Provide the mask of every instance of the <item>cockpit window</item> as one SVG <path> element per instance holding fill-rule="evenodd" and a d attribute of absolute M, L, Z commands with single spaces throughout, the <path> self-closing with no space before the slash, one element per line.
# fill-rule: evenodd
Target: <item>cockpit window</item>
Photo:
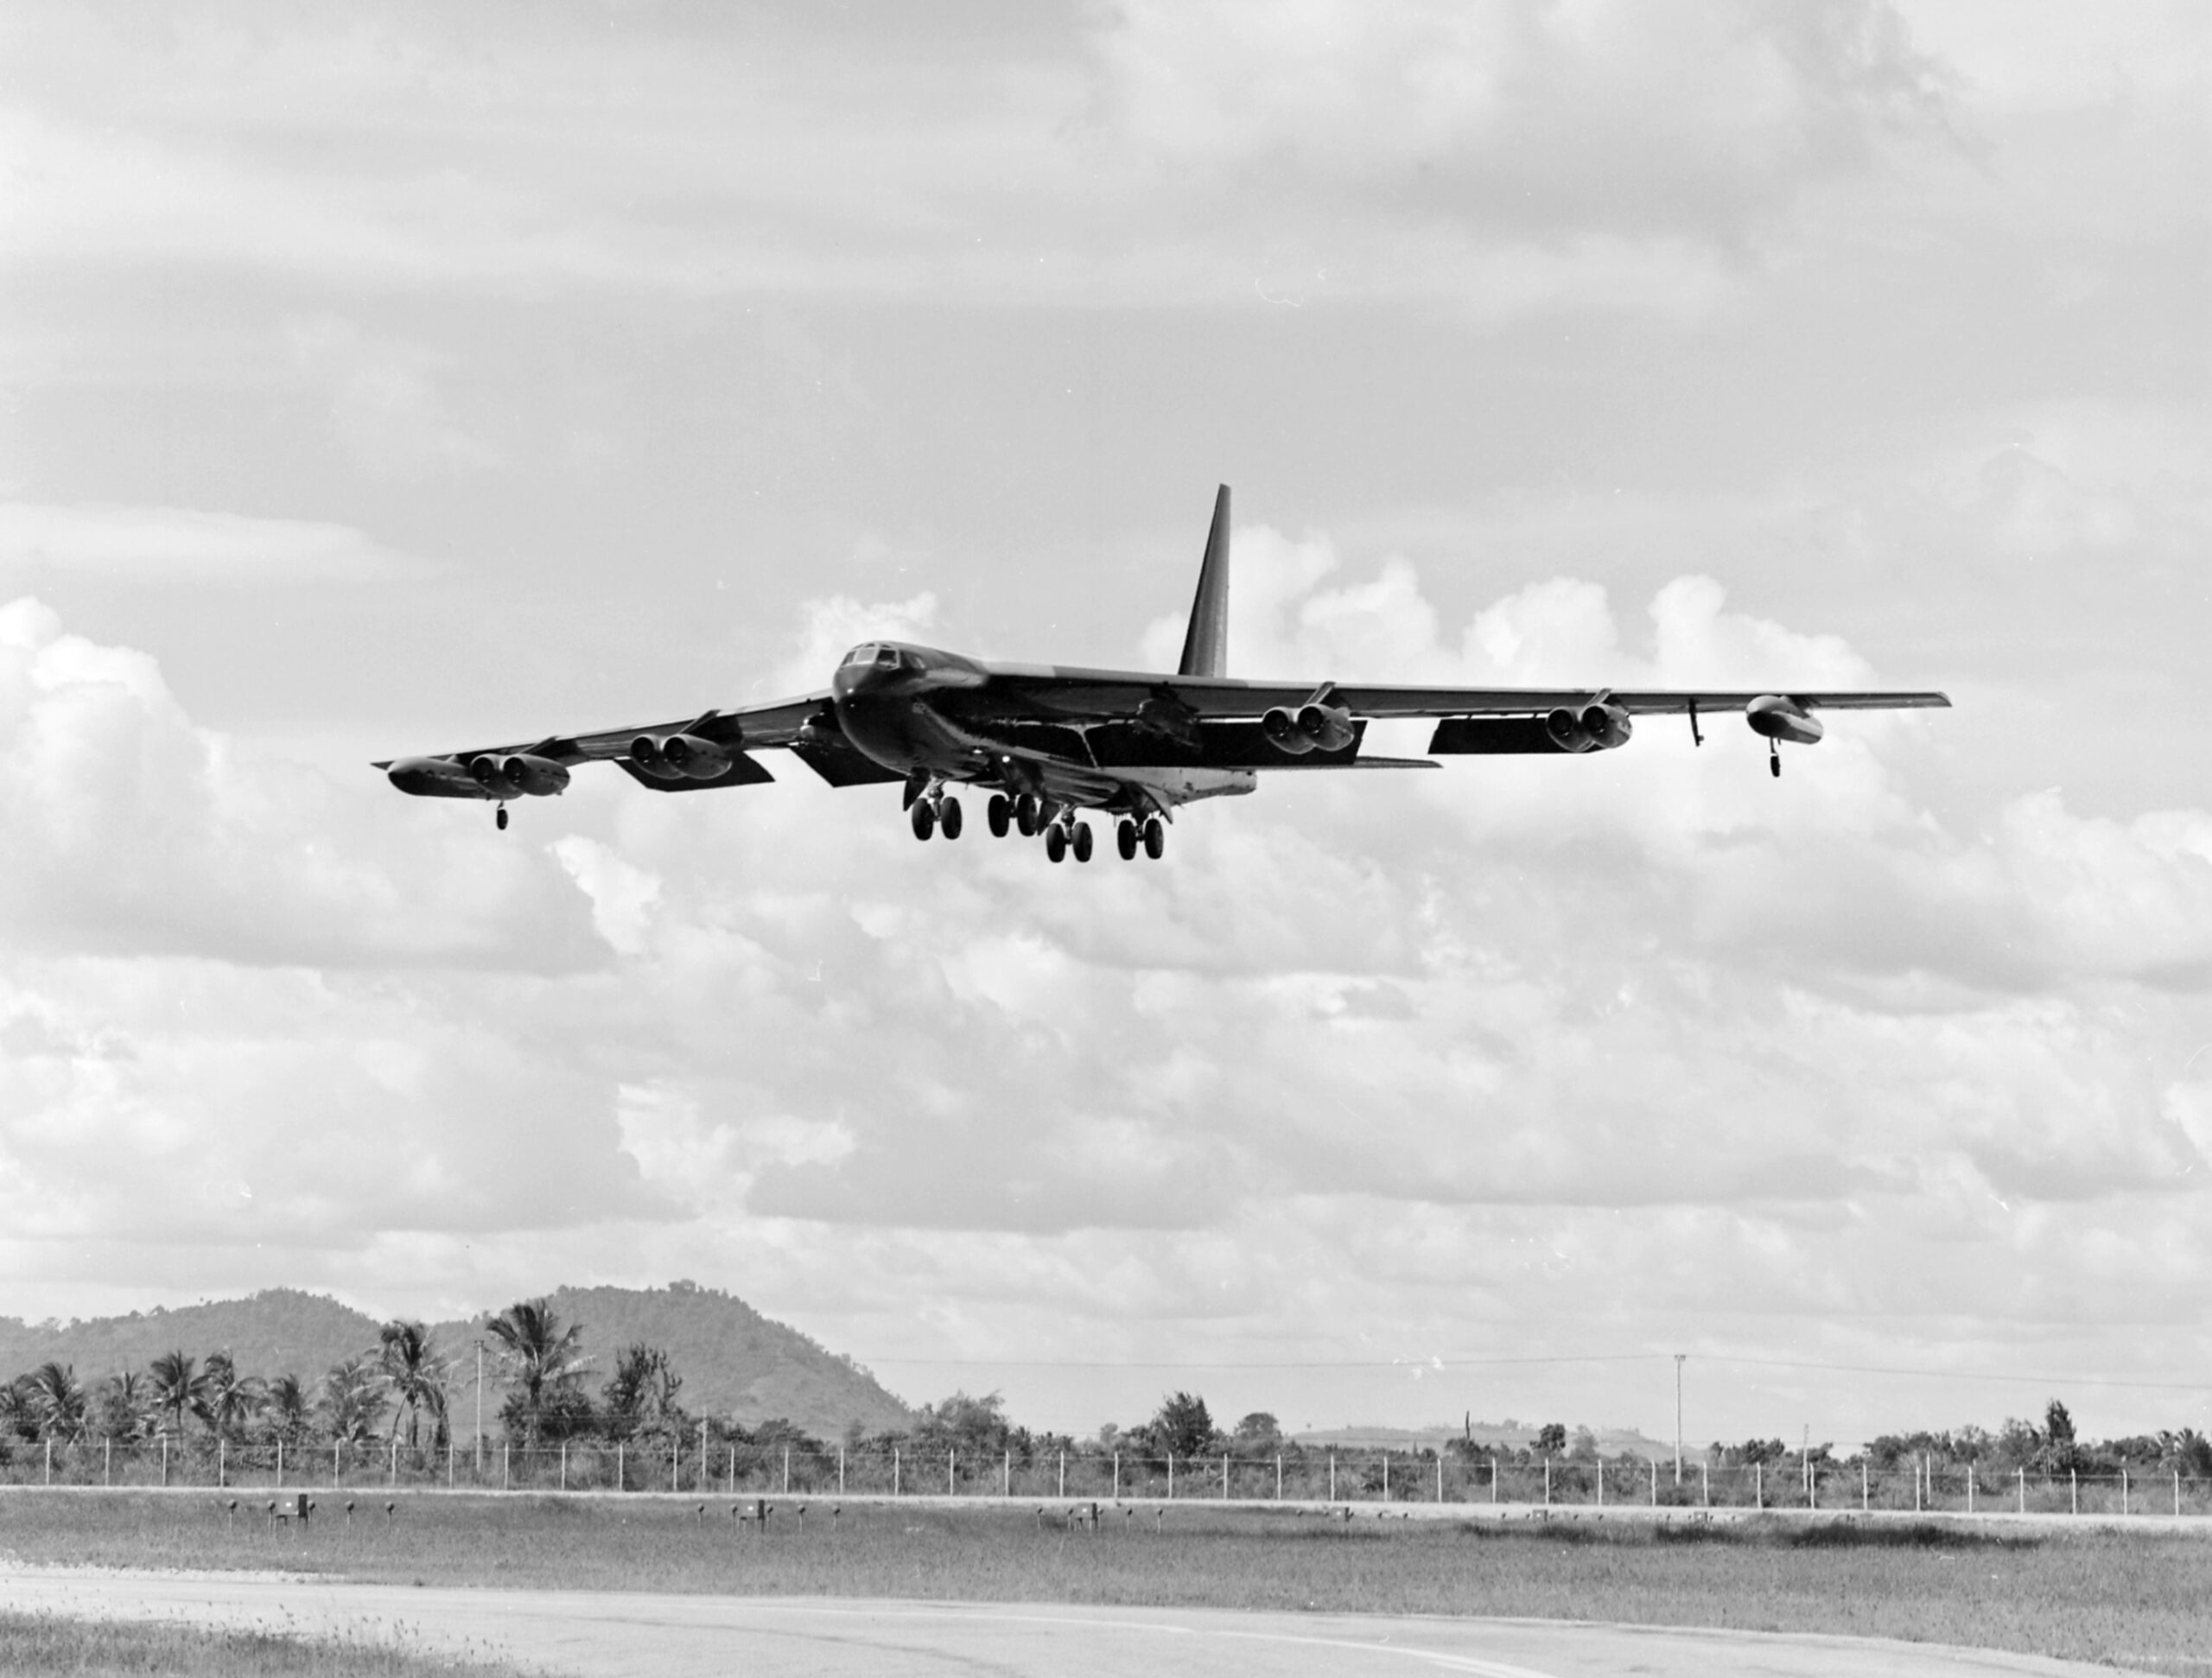
<path fill-rule="evenodd" d="M 880 649 L 871 644 L 854 647 L 848 654 L 843 662 L 845 667 L 859 667 L 874 664 Z"/>
<path fill-rule="evenodd" d="M 900 668 L 904 661 L 899 651 L 887 646 L 878 649 L 874 663 L 879 669 L 895 670 Z"/>

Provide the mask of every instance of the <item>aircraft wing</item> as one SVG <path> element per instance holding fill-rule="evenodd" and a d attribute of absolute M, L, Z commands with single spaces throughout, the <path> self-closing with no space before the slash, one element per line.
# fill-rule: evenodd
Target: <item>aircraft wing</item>
<path fill-rule="evenodd" d="M 1164 708 L 1182 707 L 1194 718 L 1251 720 L 1274 708 L 1295 709 L 1316 698 L 1365 720 L 1537 715 L 1561 708 L 1580 709 L 1599 699 L 1631 714 L 1720 714 L 1745 710 L 1756 701 L 1777 694 L 1805 710 L 1947 708 L 1950 702 L 1942 692 L 1791 690 L 1662 690 L 1535 687 L 1459 688 L 1363 683 L 1255 682 L 1219 677 L 1168 677 L 1059 668 L 993 666 L 994 697 L 1020 702 L 1041 718 L 1101 721 L 1136 718 L 1149 700 Z"/>
<path fill-rule="evenodd" d="M 518 759 L 562 768 L 599 760 L 613 761 L 642 785 L 657 791 L 676 791 L 764 783 L 775 779 L 751 753 L 755 749 L 787 748 L 832 785 L 842 786 L 901 779 L 856 751 L 838 729 L 831 692 L 826 691 L 670 721 L 456 750 L 378 762 L 406 791 L 462 797 L 496 796 L 470 770 L 481 759 L 503 766 Z M 654 773 L 632 760 L 632 744 L 641 737 L 664 743 L 672 740 L 705 742 L 713 751 L 702 754 L 693 747 L 691 766 Z"/>

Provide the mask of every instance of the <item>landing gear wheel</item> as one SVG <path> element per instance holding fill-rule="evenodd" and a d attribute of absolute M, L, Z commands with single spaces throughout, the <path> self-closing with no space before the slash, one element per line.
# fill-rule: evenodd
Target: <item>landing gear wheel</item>
<path fill-rule="evenodd" d="M 948 795 L 942 799 L 938 812 L 938 819 L 944 836 L 948 841 L 957 840 L 963 829 L 963 820 L 961 804 L 957 798 Z"/>
<path fill-rule="evenodd" d="M 1133 860 L 1136 854 L 1139 842 L 1138 830 L 1135 823 L 1124 817 L 1117 823 L 1116 830 L 1116 846 L 1120 855 L 1124 861 Z"/>
<path fill-rule="evenodd" d="M 495 829 L 504 831 L 509 826 L 509 812 L 503 804 L 497 810 L 495 815 Z"/>
<path fill-rule="evenodd" d="M 1093 852 L 1093 836 L 1091 829 L 1087 823 L 1078 822 L 1074 824 L 1071 836 L 1071 847 L 1076 859 L 1080 864 L 1090 861 Z"/>
<path fill-rule="evenodd" d="M 937 814 L 935 807 L 926 800 L 920 800 L 912 804 L 910 813 L 911 824 L 916 840 L 926 842 L 931 837 L 936 826 Z"/>
<path fill-rule="evenodd" d="M 1143 829 L 1143 846 L 1148 859 L 1158 861 L 1164 855 L 1166 838 L 1164 824 L 1157 815 L 1146 819 Z"/>
<path fill-rule="evenodd" d="M 1025 837 L 1034 836 L 1039 829 L 1039 812 L 1038 801 L 1034 798 L 1025 795 L 1017 800 L 1014 809 L 1015 823 L 1019 832 Z"/>
<path fill-rule="evenodd" d="M 1068 836 L 1066 829 L 1056 822 L 1046 828 L 1045 833 L 1045 845 L 1048 860 L 1055 865 L 1064 861 L 1068 848 Z"/>
<path fill-rule="evenodd" d="M 987 805 L 987 824 L 993 837 L 1004 838 L 1007 834 L 1013 814 L 1009 801 L 1003 794 L 993 793 Z"/>
<path fill-rule="evenodd" d="M 1777 744 L 1770 740 L 1770 766 L 1771 776 L 1778 779 L 1782 772 L 1782 766 L 1779 759 Z"/>

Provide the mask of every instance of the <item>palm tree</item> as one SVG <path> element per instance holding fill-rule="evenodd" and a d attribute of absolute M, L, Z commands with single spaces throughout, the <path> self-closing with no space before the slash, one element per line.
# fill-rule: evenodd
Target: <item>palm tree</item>
<path fill-rule="evenodd" d="M 296 1445 L 304 1438 L 308 1427 L 312 1403 L 300 1378 L 287 1372 L 268 1382 L 263 1397 L 261 1414 L 265 1427 L 279 1439 Z"/>
<path fill-rule="evenodd" d="M 98 1389 L 92 1402 L 99 1433 L 110 1439 L 129 1440 L 137 1437 L 143 1431 L 154 1402 L 149 1379 L 136 1371 L 124 1370 L 107 1377 Z"/>
<path fill-rule="evenodd" d="M 431 1337 L 422 1323 L 395 1320 L 385 1325 L 380 1332 L 380 1366 L 401 1406 L 406 1442 L 411 1449 L 417 1444 L 416 1426 L 419 1416 L 427 1414 L 434 1423 L 434 1444 L 442 1441 L 446 1435 L 447 1382 L 452 1365 L 439 1357 Z"/>
<path fill-rule="evenodd" d="M 176 1438 L 183 1439 L 183 1417 L 188 1408 L 195 1408 L 201 1390 L 201 1378 L 196 1372 L 195 1360 L 178 1350 L 157 1357 L 149 1366 L 156 1408 L 169 1413 Z"/>
<path fill-rule="evenodd" d="M 237 1430 L 238 1425 L 257 1408 L 262 1389 L 258 1379 L 240 1376 L 230 1353 L 219 1351 L 209 1355 L 200 1378 L 200 1389 L 194 1408 L 219 1439 L 230 1439 Z"/>
<path fill-rule="evenodd" d="M 87 1411 L 86 1394 L 74 1377 L 73 1368 L 50 1360 L 22 1379 L 23 1404 L 42 1439 L 73 1441 L 81 1438 L 86 1430 Z"/>
<path fill-rule="evenodd" d="M 549 1402 L 577 1384 L 587 1361 L 581 1351 L 582 1327 L 578 1324 L 562 1328 L 547 1300 L 518 1302 L 487 1321 L 486 1329 L 501 1345 L 501 1360 L 516 1390 L 510 1403 L 524 1424 L 525 1447 L 536 1446 Z"/>
<path fill-rule="evenodd" d="M 332 1440 L 353 1445 L 372 1440 L 386 1402 L 385 1376 L 365 1354 L 346 1359 L 330 1369 L 324 1380 L 321 1403 L 326 1427 Z"/>

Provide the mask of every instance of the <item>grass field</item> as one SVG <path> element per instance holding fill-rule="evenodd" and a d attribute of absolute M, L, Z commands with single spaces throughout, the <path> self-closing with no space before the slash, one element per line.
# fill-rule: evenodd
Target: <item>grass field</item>
<path fill-rule="evenodd" d="M 169 1624 L 84 1621 L 53 1614 L 17 1612 L 0 1607 L 0 1673 L 34 1673 L 79 1678 L 524 1678 L 523 1669 L 502 1663 L 461 1662 L 388 1644 L 365 1641 L 301 1638 L 256 1629 L 219 1630 Z"/>
<path fill-rule="evenodd" d="M 877 1505 L 848 1510 L 833 1523 L 817 1502 L 802 1522 L 785 1503 L 764 1533 L 731 1520 L 731 1502 L 662 1499 L 403 1496 L 389 1517 L 381 1499 L 363 1501 L 350 1522 L 326 1503 L 306 1530 L 271 1524 L 249 1499 L 234 1513 L 211 1495 L 15 1493 L 0 1497 L 0 1552 L 23 1561 L 124 1567 L 283 1569 L 399 1583 L 1521 1616 L 1897 1637 L 2032 1652 L 2176 1675 L 2212 1673 L 2212 1548 L 2194 1536 L 2103 1532 L 1995 1537 L 1955 1527 L 1764 1521 L 1654 1527 L 1583 1520 L 1499 1527 L 1368 1519 L 1345 1524 L 1262 1510 L 1116 1513 L 1096 1533 L 1020 1511 Z"/>

